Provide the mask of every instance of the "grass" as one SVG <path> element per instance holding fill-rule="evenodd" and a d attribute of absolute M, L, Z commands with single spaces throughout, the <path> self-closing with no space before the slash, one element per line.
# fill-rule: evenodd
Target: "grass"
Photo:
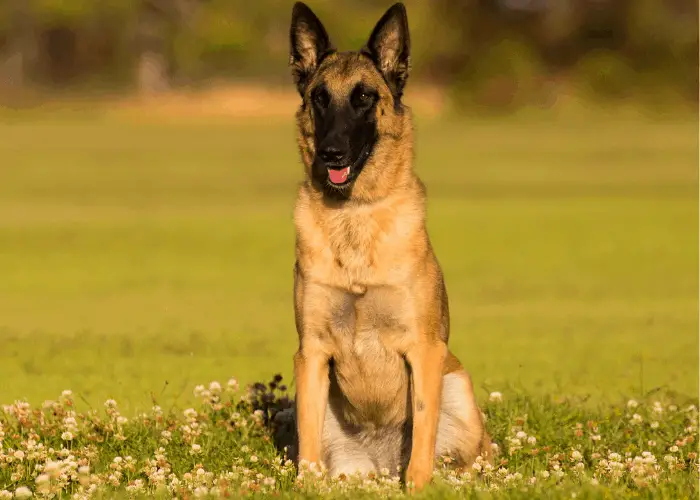
<path fill-rule="evenodd" d="M 266 378 L 272 372 L 291 373 L 291 358 L 296 346 L 291 297 L 294 232 L 290 215 L 300 171 L 291 119 L 242 122 L 230 120 L 140 120 L 97 115 L 3 116 L 0 133 L 0 398 L 3 403 L 25 398 L 35 404 L 71 388 L 74 408 L 82 412 L 115 398 L 126 417 L 150 410 L 154 400 L 166 410 L 196 404 L 191 389 L 197 382 L 237 376 L 242 384 Z M 618 453 L 640 454 L 645 439 L 659 442 L 658 460 L 684 428 L 685 422 L 672 423 L 661 439 L 632 427 L 636 449 L 627 450 L 629 413 L 623 403 L 629 399 L 695 402 L 698 389 L 697 123 L 689 119 L 657 121 L 608 116 L 604 118 L 558 119 L 550 117 L 417 122 L 417 168 L 429 189 L 429 230 L 446 276 L 452 311 L 451 347 L 473 375 L 481 402 L 494 390 L 504 393 L 508 411 L 493 414 L 501 446 L 516 416 L 541 407 L 532 432 L 568 455 L 577 442 L 553 437 L 562 428 L 555 415 L 571 422 L 610 421 L 606 446 Z M 114 444 L 98 446 L 97 470 L 120 452 L 141 460 L 152 455 L 156 442 L 140 437 L 123 449 Z M 684 455 L 685 471 L 654 493 L 674 499 L 697 481 L 697 464 Z M 202 458 L 205 470 L 217 474 L 241 454 L 233 448 L 218 458 Z M 129 436 L 150 436 L 149 425 L 129 420 Z M 561 491 L 597 496 L 572 478 Z M 268 445 L 251 436 L 250 449 L 272 460 Z M 635 490 L 628 476 L 624 485 L 604 490 L 612 497 Z M 596 462 L 589 442 L 583 451 L 590 478 Z M 212 446 L 232 437 L 217 428 L 208 439 Z M 522 465 L 507 466 L 510 474 L 532 472 Z M 170 454 L 190 457 L 182 442 Z M 196 464 L 183 462 L 175 468 L 180 475 Z M 574 403 L 553 403 L 562 397 L 581 397 Z"/>
<path fill-rule="evenodd" d="M 186 404 L 192 383 L 237 375 L 243 383 L 266 377 L 271 369 L 289 375 L 296 343 L 291 298 L 293 251 L 292 205 L 300 171 L 291 120 L 245 125 L 234 122 L 152 122 L 78 117 L 7 120 L 0 128 L 0 342 L 0 380 L 0 402 L 26 397 L 39 402 L 69 388 L 93 405 L 114 397 L 131 413 L 150 405 L 151 391 Z M 451 346 L 473 374 L 477 385 L 500 390 L 513 383 L 532 391 L 590 395 L 597 401 L 611 401 L 663 387 L 691 396 L 698 393 L 696 132 L 694 122 L 515 120 L 417 124 L 417 168 L 429 188 L 429 229 L 447 278 L 453 319 Z"/>
<path fill-rule="evenodd" d="M 293 463 L 276 450 L 274 437 L 280 428 L 270 424 L 279 411 L 289 407 L 289 399 L 279 379 L 240 396 L 235 379 L 223 386 L 217 382 L 195 388 L 198 404 L 183 411 L 167 411 L 158 406 L 131 419 L 122 415 L 116 400 L 106 400 L 103 409 L 80 414 L 75 412 L 73 396 L 69 391 L 37 408 L 21 402 L 6 406 L 0 416 L 0 498 L 23 498 L 33 493 L 38 497 L 111 498 L 156 496 L 160 498 L 225 497 L 385 498 L 402 496 L 403 490 L 399 471 L 383 470 L 371 477 L 333 478 L 317 467 L 302 468 L 298 475 Z M 494 392 L 483 407 L 497 447 L 493 465 L 480 459 L 466 471 L 456 471 L 447 457 L 441 457 L 430 487 L 419 493 L 418 498 L 564 498 L 696 498 L 698 477 L 697 430 L 697 406 L 679 406 L 657 402 L 647 406 L 631 399 L 625 406 L 587 412 L 577 402 L 522 397 L 504 401 L 500 394 Z"/>

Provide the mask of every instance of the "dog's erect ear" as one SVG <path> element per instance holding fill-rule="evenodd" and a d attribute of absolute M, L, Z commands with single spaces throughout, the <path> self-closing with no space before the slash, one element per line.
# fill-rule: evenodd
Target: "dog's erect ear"
<path fill-rule="evenodd" d="M 299 93 L 303 96 L 305 89 L 323 57 L 333 50 L 329 37 L 322 23 L 306 4 L 297 1 L 293 6 L 290 33 L 290 56 L 289 63 L 292 69 L 292 74 Z"/>
<path fill-rule="evenodd" d="M 384 77 L 396 99 L 400 99 L 411 68 L 410 53 L 410 40 L 407 15 L 405 7 L 402 3 L 397 3 L 388 9 L 375 26 L 363 51 L 368 54 Z"/>

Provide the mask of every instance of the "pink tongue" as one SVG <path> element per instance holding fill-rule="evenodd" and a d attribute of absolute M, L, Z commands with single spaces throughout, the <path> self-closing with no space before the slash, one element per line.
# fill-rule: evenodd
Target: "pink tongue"
<path fill-rule="evenodd" d="M 328 169 L 329 178 L 332 183 L 336 184 L 340 184 L 346 181 L 349 174 L 350 167 L 347 167 L 340 170 Z"/>

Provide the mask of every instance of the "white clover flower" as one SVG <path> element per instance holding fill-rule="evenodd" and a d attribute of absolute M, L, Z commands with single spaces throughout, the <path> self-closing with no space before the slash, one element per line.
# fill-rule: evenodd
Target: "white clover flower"
<path fill-rule="evenodd" d="M 212 381 L 209 386 L 209 391 L 213 394 L 217 394 L 221 392 L 222 388 L 219 382 L 215 381 Z"/>
<path fill-rule="evenodd" d="M 627 402 L 627 407 L 631 409 L 637 408 L 639 404 L 637 404 L 639 403 L 635 400 L 632 399 Z"/>
<path fill-rule="evenodd" d="M 229 391 L 234 392 L 238 390 L 239 389 L 239 385 L 238 381 L 234 378 L 230 378 L 227 383 L 227 388 Z"/>
<path fill-rule="evenodd" d="M 656 442 L 653 440 L 649 440 L 647 444 L 651 447 L 655 447 L 656 446 Z"/>
<path fill-rule="evenodd" d="M 110 409 L 116 408 L 117 406 L 117 402 L 113 399 L 109 399 L 104 402 L 104 407 Z"/>
<path fill-rule="evenodd" d="M 583 459 L 583 455 L 577 450 L 573 450 L 571 454 L 571 458 L 574 460 L 579 461 Z"/>
<path fill-rule="evenodd" d="M 60 472 L 60 465 L 58 462 L 52 461 L 48 461 L 45 466 L 44 468 L 44 472 L 54 477 L 57 477 Z"/>
<path fill-rule="evenodd" d="M 50 478 L 48 474 L 41 474 L 36 477 L 35 481 L 37 485 L 41 485 L 49 482 Z"/>
<path fill-rule="evenodd" d="M 195 455 L 201 453 L 201 446 L 198 444 L 195 443 L 191 445 L 190 455 L 191 454 Z"/>
<path fill-rule="evenodd" d="M 659 428 L 659 422 L 655 421 L 651 422 L 650 426 L 652 429 L 656 429 Z"/>
<path fill-rule="evenodd" d="M 28 498 L 32 497 L 32 493 L 30 489 L 24 486 L 20 486 L 22 487 L 17 488 L 14 493 L 15 498 Z"/>
<path fill-rule="evenodd" d="M 675 453 L 679 451 L 679 447 L 675 445 L 672 445 L 669 449 L 670 452 Z"/>
<path fill-rule="evenodd" d="M 250 461 L 254 463 L 258 462 L 258 457 L 255 455 L 251 455 L 250 457 Z"/>
<path fill-rule="evenodd" d="M 489 401 L 494 402 L 502 402 L 503 398 L 501 393 L 497 391 L 495 391 L 490 393 L 489 397 Z"/>
<path fill-rule="evenodd" d="M 21 450 L 16 450 L 13 455 L 17 460 L 22 461 L 25 457 L 25 453 Z"/>
<path fill-rule="evenodd" d="M 72 396 L 72 391 L 70 390 L 63 390 L 61 394 L 62 397 L 65 398 L 71 398 Z"/>
<path fill-rule="evenodd" d="M 73 435 L 71 432 L 67 431 L 61 434 L 61 439 L 65 441 L 72 441 L 73 439 Z"/>
<path fill-rule="evenodd" d="M 595 435 L 591 435 L 591 439 L 594 441 L 599 441 L 601 438 L 602 437 L 598 434 L 593 434 Z"/>
<path fill-rule="evenodd" d="M 533 445 L 535 445 L 537 441 L 537 439 L 533 436 L 529 436 L 527 439 L 528 444 Z"/>
<path fill-rule="evenodd" d="M 550 477 L 550 473 L 546 470 L 544 470 L 540 472 L 540 474 L 542 477 L 542 478 L 546 479 Z"/>
<path fill-rule="evenodd" d="M 196 498 L 206 497 L 209 493 L 208 487 L 204 486 L 199 486 L 194 489 L 193 493 Z"/>
<path fill-rule="evenodd" d="M 7 499 L 9 500 L 10 499 L 14 496 L 13 495 L 10 491 L 6 490 L 0 490 L 0 499 L 4 500 Z"/>
<path fill-rule="evenodd" d="M 482 469 L 482 467 L 480 463 L 476 462 L 475 461 L 472 465 L 472 469 L 477 472 L 480 472 Z"/>
<path fill-rule="evenodd" d="M 527 438 L 527 434 L 523 431 L 519 431 L 516 433 L 516 437 L 521 440 Z"/>
<path fill-rule="evenodd" d="M 632 415 L 632 419 L 630 421 L 631 424 L 639 424 L 643 422 L 643 417 L 642 419 L 641 415 L 635 413 L 635 414 Z"/>
<path fill-rule="evenodd" d="M 171 432 L 166 430 L 163 430 L 161 433 L 161 441 L 167 442 L 166 443 L 166 444 L 171 440 L 172 436 Z"/>

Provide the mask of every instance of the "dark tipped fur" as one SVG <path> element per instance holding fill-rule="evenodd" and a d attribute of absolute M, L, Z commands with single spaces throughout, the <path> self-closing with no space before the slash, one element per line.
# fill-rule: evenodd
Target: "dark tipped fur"
<path fill-rule="evenodd" d="M 401 99 L 410 68 L 410 41 L 406 8 L 398 3 L 389 8 L 374 27 L 366 43 L 356 52 L 338 52 L 334 47 L 321 21 L 304 3 L 297 2 L 293 8 L 290 32 L 290 63 L 295 83 L 303 100 L 297 117 L 302 135 L 302 157 L 308 156 L 309 178 L 328 200 L 343 201 L 367 191 L 378 173 L 366 174 L 368 164 L 376 164 L 396 146 L 399 139 L 406 146 L 400 157 L 410 154 L 410 118 L 401 118 L 404 108 Z"/>
<path fill-rule="evenodd" d="M 404 88 L 411 69 L 410 52 L 410 37 L 406 10 L 403 4 L 397 3 L 388 10 L 379 21 L 372 32 L 368 41 L 362 52 L 367 54 L 373 61 L 389 86 L 394 97 L 396 105 L 400 105 Z"/>
<path fill-rule="evenodd" d="M 308 6 L 301 2 L 296 2 L 293 7 L 290 34 L 290 62 L 295 83 L 299 92 L 303 96 L 305 90 L 310 78 L 317 69 L 323 57 L 334 51 L 327 33 L 321 22 Z"/>

